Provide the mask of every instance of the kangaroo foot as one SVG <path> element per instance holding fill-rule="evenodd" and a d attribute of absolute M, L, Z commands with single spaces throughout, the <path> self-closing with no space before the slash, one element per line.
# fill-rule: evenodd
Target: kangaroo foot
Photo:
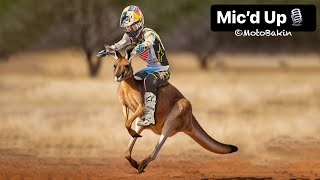
<path fill-rule="evenodd" d="M 130 136 L 134 137 L 132 138 L 136 138 L 143 137 L 137 133 L 134 134 Z"/>
<path fill-rule="evenodd" d="M 143 171 L 144 173 L 144 170 L 147 166 L 149 162 L 148 159 L 146 159 L 142 161 L 139 165 L 138 170 L 138 172 L 140 175 Z"/>
<path fill-rule="evenodd" d="M 138 134 L 138 133 L 133 130 L 129 130 L 129 134 L 134 138 L 137 138 L 142 137 L 142 136 Z"/>
<path fill-rule="evenodd" d="M 128 160 L 131 166 L 138 170 L 139 165 L 134 159 L 130 159 L 130 161 L 128 158 Z"/>

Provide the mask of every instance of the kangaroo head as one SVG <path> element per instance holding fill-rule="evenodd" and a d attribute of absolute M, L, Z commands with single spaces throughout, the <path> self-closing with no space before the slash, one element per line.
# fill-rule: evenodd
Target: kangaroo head
<path fill-rule="evenodd" d="M 122 56 L 117 50 L 115 53 L 116 61 L 114 63 L 114 76 L 116 81 L 121 82 L 121 81 L 129 78 L 133 76 L 133 70 L 131 65 L 131 61 Z"/>

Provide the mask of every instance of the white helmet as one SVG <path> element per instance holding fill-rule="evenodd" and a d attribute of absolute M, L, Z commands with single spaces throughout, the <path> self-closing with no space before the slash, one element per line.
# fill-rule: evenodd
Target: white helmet
<path fill-rule="evenodd" d="M 120 18 L 120 27 L 124 29 L 127 34 L 132 37 L 137 35 L 138 31 L 144 26 L 144 18 L 142 12 L 140 11 L 139 7 L 132 5 L 127 7 L 123 10 L 123 11 Z"/>

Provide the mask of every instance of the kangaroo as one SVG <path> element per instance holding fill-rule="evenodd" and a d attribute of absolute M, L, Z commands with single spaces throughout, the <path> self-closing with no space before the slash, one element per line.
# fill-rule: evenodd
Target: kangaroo
<path fill-rule="evenodd" d="M 193 116 L 191 103 L 172 85 L 169 83 L 163 86 L 158 89 L 158 100 L 156 106 L 155 114 L 156 124 L 145 127 L 137 125 L 135 131 L 131 128 L 133 121 L 137 118 L 141 118 L 144 108 L 144 103 L 143 98 L 144 90 L 143 81 L 138 81 L 134 79 L 133 70 L 131 65 L 131 61 L 127 54 L 125 59 L 117 50 L 114 55 L 116 59 L 114 63 L 114 76 L 116 81 L 120 82 L 118 89 L 118 97 L 122 105 L 125 123 L 125 126 L 132 137 L 125 153 L 125 157 L 133 167 L 137 169 L 139 173 L 142 173 L 147 166 L 151 161 L 155 160 L 160 150 L 167 138 L 172 136 L 179 132 L 183 132 L 189 136 L 204 148 L 214 153 L 225 154 L 236 152 L 238 149 L 236 146 L 220 143 L 209 136 L 201 127 L 194 116 Z M 150 129 L 156 134 L 160 135 L 160 139 L 152 151 L 143 161 L 139 163 L 131 157 L 133 147 L 138 137 L 143 137 L 139 134 L 146 129 Z M 133 113 L 132 116 L 128 118 L 130 109 Z"/>

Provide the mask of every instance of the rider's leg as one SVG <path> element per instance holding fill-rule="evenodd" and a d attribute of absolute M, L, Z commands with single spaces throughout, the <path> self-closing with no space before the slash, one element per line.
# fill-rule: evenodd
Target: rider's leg
<path fill-rule="evenodd" d="M 137 80 L 144 80 L 145 79 L 147 75 L 149 75 L 149 73 L 147 73 L 143 68 L 142 70 L 137 72 L 134 74 L 134 78 Z"/>
<path fill-rule="evenodd" d="M 155 72 L 150 74 L 145 77 L 144 82 L 145 91 L 144 100 L 145 110 L 142 119 L 138 123 L 138 125 L 143 126 L 147 126 L 151 124 L 155 124 L 155 119 L 154 115 L 156 102 L 157 88 L 160 86 L 167 84 L 167 80 L 169 79 L 170 75 L 168 72 L 164 71 L 165 72 Z"/>

